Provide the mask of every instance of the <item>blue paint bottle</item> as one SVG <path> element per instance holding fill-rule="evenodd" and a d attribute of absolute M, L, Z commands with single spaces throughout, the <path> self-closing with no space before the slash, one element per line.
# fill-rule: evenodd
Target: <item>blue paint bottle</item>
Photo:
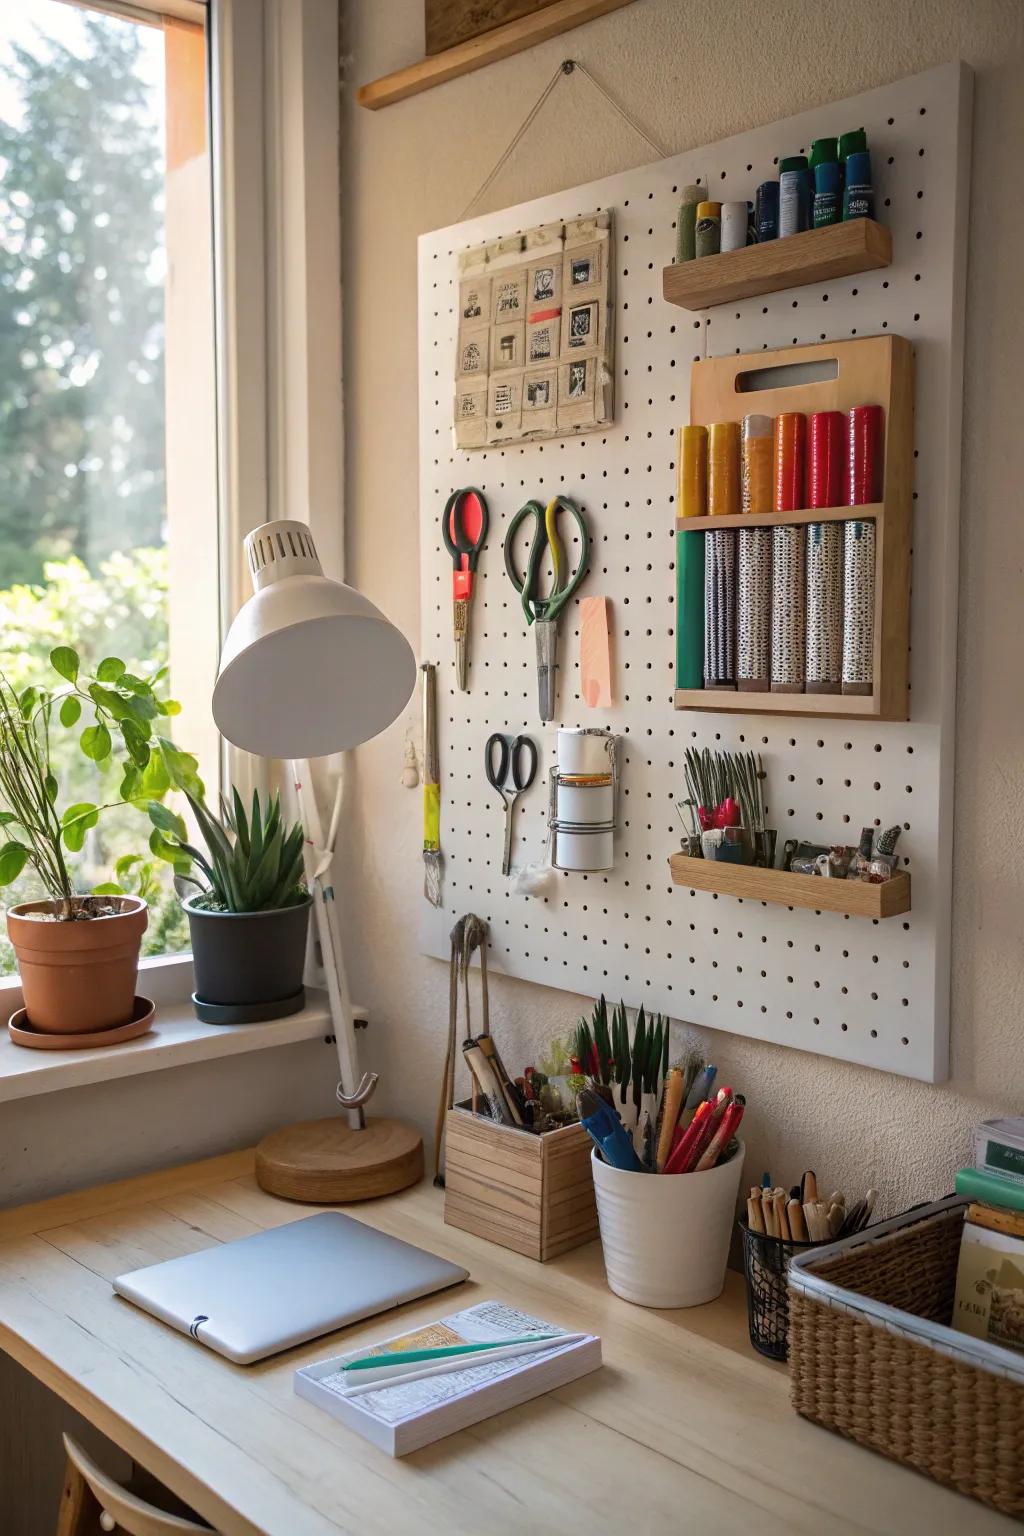
<path fill-rule="evenodd" d="M 843 220 L 863 217 L 874 218 L 874 192 L 871 175 L 870 153 L 865 150 L 848 154 L 845 164 L 845 186 L 843 196 Z"/>
<path fill-rule="evenodd" d="M 756 190 L 755 219 L 756 236 L 759 243 L 776 239 L 779 233 L 778 223 L 779 217 L 779 182 L 769 181 L 760 185 Z"/>

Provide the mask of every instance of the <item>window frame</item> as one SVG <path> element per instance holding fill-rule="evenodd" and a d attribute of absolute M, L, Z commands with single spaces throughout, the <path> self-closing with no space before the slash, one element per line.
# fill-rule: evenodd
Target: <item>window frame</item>
<path fill-rule="evenodd" d="M 164 15 L 207 24 L 213 213 L 221 638 L 251 589 L 241 553 L 244 536 L 265 521 L 287 515 L 310 523 L 328 575 L 344 575 L 339 133 L 340 129 L 338 7 L 332 0 L 164 0 L 62 0 L 66 3 L 141 20 Z M 148 993 L 165 1001 L 188 997 L 192 990 L 192 955 L 152 956 L 143 961 Z M 268 763 L 223 743 L 222 776 L 245 792 L 267 784 Z M 0 1006 L 12 1011 L 21 1004 L 20 978 L 0 978 Z"/>

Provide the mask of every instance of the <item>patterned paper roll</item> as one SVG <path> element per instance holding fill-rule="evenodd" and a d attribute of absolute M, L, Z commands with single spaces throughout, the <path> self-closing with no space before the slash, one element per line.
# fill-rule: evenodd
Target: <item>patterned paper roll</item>
<path fill-rule="evenodd" d="M 678 460 L 678 485 L 677 500 L 679 517 L 697 517 L 707 515 L 707 428 L 701 425 L 679 427 Z"/>
<path fill-rule="evenodd" d="M 737 688 L 743 691 L 769 691 L 771 683 L 772 579 L 772 529 L 767 527 L 741 527 L 738 531 L 737 665 Z"/>
<path fill-rule="evenodd" d="M 676 687 L 682 689 L 700 689 L 703 684 L 704 656 L 704 613 L 705 535 L 700 532 L 686 532 L 676 529 Z"/>
<path fill-rule="evenodd" d="M 881 500 L 882 488 L 882 452 L 884 421 L 882 408 L 877 405 L 863 405 L 850 409 L 848 427 L 847 504 L 853 506 L 870 504 Z"/>
<path fill-rule="evenodd" d="M 732 529 L 707 532 L 705 536 L 705 606 L 704 683 L 706 688 L 734 688 L 736 677 L 735 645 L 736 641 L 736 536 Z"/>
<path fill-rule="evenodd" d="M 804 691 L 806 622 L 805 617 L 805 525 L 793 526 L 778 526 L 773 529 L 771 692 L 800 693 Z"/>
<path fill-rule="evenodd" d="M 875 523 L 867 520 L 852 520 L 843 523 L 844 537 L 844 582 L 842 692 L 846 694 L 871 695 L 873 691 L 873 664 L 875 585 Z"/>
<path fill-rule="evenodd" d="M 740 458 L 739 449 L 740 443 L 739 424 L 735 422 L 712 423 L 708 429 L 708 511 L 710 515 L 734 515 L 740 512 L 739 469 Z"/>
<path fill-rule="evenodd" d="M 807 507 L 816 509 L 842 505 L 844 450 L 844 415 L 837 411 L 814 412 L 808 417 L 807 434 Z"/>
<path fill-rule="evenodd" d="M 809 524 L 807 532 L 806 573 L 806 692 L 811 693 L 839 693 L 841 688 L 843 646 L 843 590 L 842 571 L 843 525 L 835 522 Z"/>
<path fill-rule="evenodd" d="M 775 417 L 773 439 L 774 471 L 774 511 L 781 512 L 800 510 L 803 504 L 806 427 L 806 419 L 802 413 L 788 412 Z"/>
<path fill-rule="evenodd" d="M 770 513 L 773 509 L 773 432 L 772 419 L 766 415 L 753 414 L 743 418 L 741 433 L 741 482 L 742 512 L 754 514 Z"/>

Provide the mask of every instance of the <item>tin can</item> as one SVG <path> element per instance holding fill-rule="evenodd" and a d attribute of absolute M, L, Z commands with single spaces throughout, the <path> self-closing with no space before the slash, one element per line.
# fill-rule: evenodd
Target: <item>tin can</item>
<path fill-rule="evenodd" d="M 804 231 L 810 226 L 810 201 L 812 184 L 806 158 L 802 155 L 788 157 L 780 162 L 779 231 L 780 238 Z"/>
<path fill-rule="evenodd" d="M 746 201 L 730 201 L 721 204 L 720 223 L 720 248 L 722 253 L 744 248 L 747 242 L 748 220 L 748 206 Z"/>
<path fill-rule="evenodd" d="M 720 253 L 721 205 L 716 202 L 700 202 L 696 209 L 695 245 L 697 259 Z"/>
<path fill-rule="evenodd" d="M 560 825 L 568 823 L 583 827 L 607 826 L 614 821 L 614 789 L 611 775 L 570 775 L 560 774 L 557 780 L 556 793 L 557 818 Z"/>

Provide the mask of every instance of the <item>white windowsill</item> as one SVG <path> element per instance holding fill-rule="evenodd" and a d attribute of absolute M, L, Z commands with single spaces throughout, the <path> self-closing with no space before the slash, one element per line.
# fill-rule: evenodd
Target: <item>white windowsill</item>
<path fill-rule="evenodd" d="M 38 1051 L 13 1044 L 5 1028 L 0 1036 L 0 1103 L 59 1090 L 130 1077 L 149 1072 L 330 1036 L 334 1031 L 326 993 L 307 988 L 307 1006 L 302 1012 L 285 1019 L 258 1024 L 213 1027 L 196 1020 L 190 1000 L 159 1002 L 152 1030 L 138 1039 L 115 1046 L 81 1050 Z M 365 1010 L 354 1009 L 357 1019 L 367 1018 Z"/>

